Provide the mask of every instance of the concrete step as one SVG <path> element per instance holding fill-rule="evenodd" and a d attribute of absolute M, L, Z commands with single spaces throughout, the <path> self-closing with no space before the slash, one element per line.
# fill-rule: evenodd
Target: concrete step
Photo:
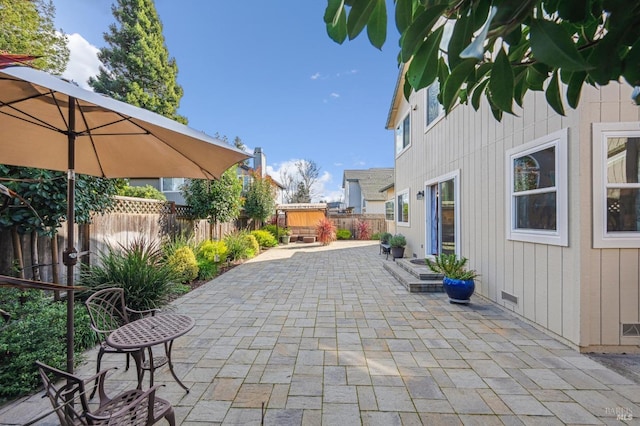
<path fill-rule="evenodd" d="M 383 267 L 411 293 L 443 292 L 444 290 L 442 284 L 442 278 L 430 279 L 421 279 L 400 265 L 398 261 L 402 259 L 396 259 L 396 261 L 388 260 L 383 260 Z"/>
<path fill-rule="evenodd" d="M 394 260 L 398 265 L 418 279 L 430 281 L 439 280 L 441 281 L 443 279 L 443 275 L 434 273 L 427 267 L 423 259 L 420 264 L 414 263 L 408 258 L 403 258 L 399 259 Z"/>

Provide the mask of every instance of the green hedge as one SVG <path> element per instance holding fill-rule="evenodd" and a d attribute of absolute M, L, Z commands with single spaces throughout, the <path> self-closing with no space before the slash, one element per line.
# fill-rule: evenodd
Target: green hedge
<path fill-rule="evenodd" d="M 38 360 L 51 366 L 66 370 L 66 302 L 53 302 L 50 298 L 44 297 L 43 292 L 38 290 L 21 291 L 16 289 L 0 289 L 0 305 L 13 316 L 9 324 L 0 323 L 0 395 L 0 400 L 14 398 L 31 393 L 42 385 L 34 362 Z M 82 360 L 83 351 L 98 343 L 95 334 L 89 327 L 90 320 L 87 311 L 81 303 L 77 302 L 75 308 L 74 326 L 75 330 L 74 346 L 76 363 Z"/>

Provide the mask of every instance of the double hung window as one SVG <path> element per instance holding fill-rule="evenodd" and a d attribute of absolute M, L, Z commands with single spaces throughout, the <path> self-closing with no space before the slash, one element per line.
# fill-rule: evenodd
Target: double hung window
<path fill-rule="evenodd" d="M 598 123 L 593 125 L 593 215 L 594 219 L 593 244 L 595 248 L 640 248 L 640 123 Z"/>
<path fill-rule="evenodd" d="M 411 133 L 410 114 L 409 112 L 398 126 L 395 131 L 395 135 L 396 155 L 397 155 L 407 148 L 410 144 L 411 140 Z"/>
<path fill-rule="evenodd" d="M 568 242 L 567 157 L 567 130 L 565 129 L 507 151 L 507 196 L 508 238 L 512 240 L 524 241 L 566 246 Z"/>

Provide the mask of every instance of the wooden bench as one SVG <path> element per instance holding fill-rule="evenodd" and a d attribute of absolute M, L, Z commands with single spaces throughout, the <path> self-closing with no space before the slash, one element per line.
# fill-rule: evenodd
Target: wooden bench
<path fill-rule="evenodd" d="M 386 254 L 386 260 L 388 260 L 388 256 L 390 253 L 390 244 L 386 243 L 380 243 L 380 254 Z"/>

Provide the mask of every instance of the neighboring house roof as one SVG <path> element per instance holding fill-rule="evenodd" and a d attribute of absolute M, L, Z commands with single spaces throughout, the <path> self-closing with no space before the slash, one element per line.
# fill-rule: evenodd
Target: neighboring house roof
<path fill-rule="evenodd" d="M 394 168 L 373 168 L 365 170 L 345 170 L 343 177 L 343 189 L 348 181 L 358 181 L 364 199 L 368 201 L 386 201 L 386 195 L 380 192 L 380 189 L 394 184 Z"/>
<path fill-rule="evenodd" d="M 379 189 L 379 192 L 384 192 L 392 188 L 394 188 L 395 184 L 396 183 L 392 182 L 391 183 Z"/>

